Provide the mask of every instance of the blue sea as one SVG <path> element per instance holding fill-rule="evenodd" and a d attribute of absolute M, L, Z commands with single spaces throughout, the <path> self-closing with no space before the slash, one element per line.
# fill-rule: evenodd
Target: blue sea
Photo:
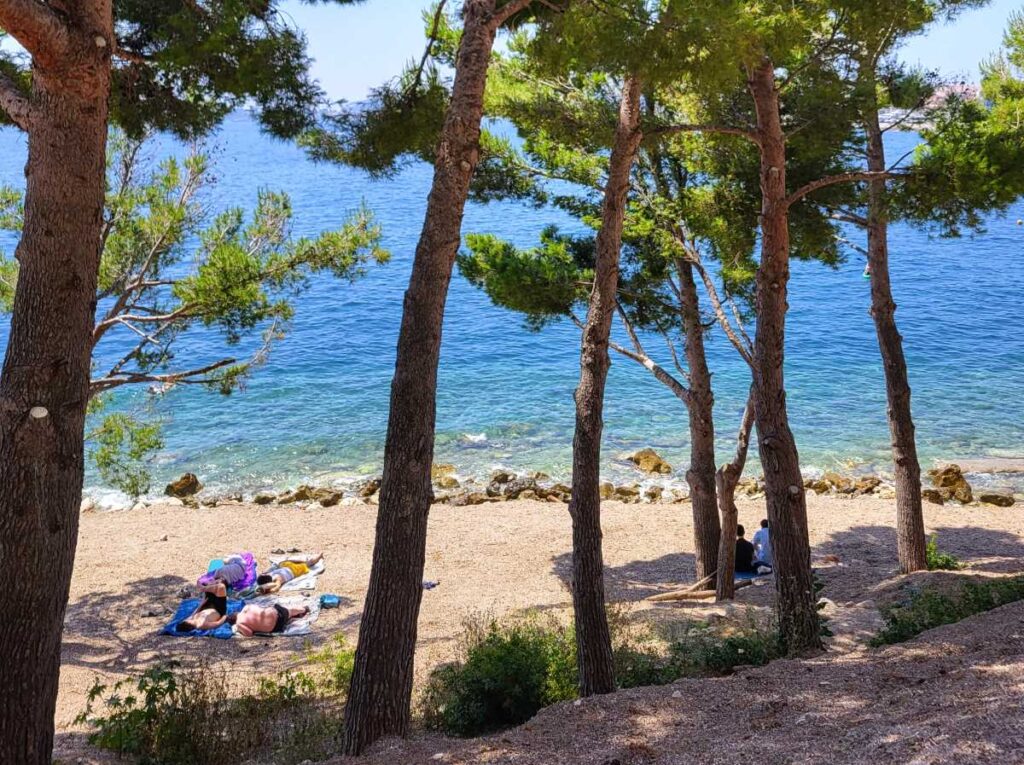
<path fill-rule="evenodd" d="M 291 331 L 243 391 L 227 397 L 198 388 L 178 388 L 160 399 L 155 411 L 164 423 L 165 448 L 153 463 L 155 489 L 185 471 L 193 471 L 214 491 L 284 488 L 303 482 L 343 483 L 380 472 L 393 361 L 402 303 L 429 187 L 432 168 L 415 163 L 391 179 L 374 181 L 354 170 L 310 163 L 296 146 L 264 137 L 245 113 L 231 116 L 211 142 L 219 181 L 206 197 L 213 212 L 236 204 L 251 208 L 260 187 L 286 191 L 293 201 L 295 234 L 313 234 L 340 224 L 346 214 L 365 202 L 380 222 L 392 260 L 353 285 L 319 277 L 299 301 Z M 991 219 L 984 235 L 948 240 L 901 225 L 892 229 L 892 276 L 909 365 L 919 448 L 925 468 L 946 459 L 1024 458 L 1024 228 L 1024 205 Z M 486 474 L 496 468 L 545 471 L 555 479 L 569 477 L 574 416 L 573 393 L 578 373 L 579 334 L 566 322 L 535 332 L 455 275 L 446 312 L 438 398 L 436 461 L 454 463 L 462 476 Z M 811 262 L 793 262 L 787 340 L 788 404 L 804 470 L 888 471 L 889 449 L 884 381 L 871 319 L 863 259 L 854 253 L 836 270 Z M 675 468 L 674 481 L 682 482 L 688 455 L 687 412 L 672 394 L 632 360 L 613 358 L 605 412 L 604 475 L 614 480 L 639 479 L 624 457 L 644 445 L 656 448 Z M 707 338 L 716 396 L 716 425 L 721 456 L 729 455 L 749 382 L 748 371 L 719 331 Z M 528 247 L 546 225 L 556 223 L 571 231 L 578 225 L 561 213 L 510 203 L 468 206 L 463 232 L 489 232 Z M 7 128 L 0 132 L 0 182 L 22 188 L 26 151 L 23 137 Z M 220 358 L 221 340 L 209 332 L 194 332 L 186 340 L 198 360 Z M 917 141 L 914 133 L 891 134 L 890 152 L 897 157 Z M 90 468 L 86 482 L 92 495 L 115 501 Z M 140 406 L 144 391 L 121 393 L 117 406 Z M 183 151 L 171 139 L 159 139 L 155 156 Z M 11 254 L 17 238 L 6 234 L 0 243 Z M 0 319 L 0 348 L 6 345 L 6 319 Z"/>

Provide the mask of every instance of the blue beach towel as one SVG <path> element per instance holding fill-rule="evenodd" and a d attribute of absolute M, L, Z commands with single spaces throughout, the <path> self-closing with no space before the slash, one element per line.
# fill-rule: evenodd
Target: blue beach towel
<path fill-rule="evenodd" d="M 225 622 L 213 630 L 195 630 L 184 632 L 178 632 L 176 628 L 179 623 L 190 616 L 201 602 L 201 598 L 191 598 L 183 601 L 179 606 L 172 620 L 161 630 L 161 634 L 176 637 L 213 637 L 221 639 L 230 639 L 233 634 L 231 625 Z M 228 615 L 238 613 L 244 605 L 244 600 L 228 599 Z"/>
<path fill-rule="evenodd" d="M 759 574 L 748 572 L 735 572 L 735 580 L 751 580 L 771 576 L 771 574 Z"/>

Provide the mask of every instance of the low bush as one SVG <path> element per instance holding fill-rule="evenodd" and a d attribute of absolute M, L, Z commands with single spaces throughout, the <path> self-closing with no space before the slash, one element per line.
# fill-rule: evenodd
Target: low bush
<path fill-rule="evenodd" d="M 342 717 L 338 696 L 329 687 L 326 692 L 313 675 L 303 672 L 285 672 L 273 678 L 260 678 L 255 688 L 241 696 L 235 694 L 227 672 L 206 666 L 184 670 L 176 661 L 148 669 L 139 676 L 126 678 L 109 687 L 97 681 L 89 691 L 86 709 L 75 721 L 92 728 L 88 741 L 96 747 L 129 757 L 140 765 L 204 765 L 269 756 L 282 765 L 329 756 L 335 750 Z"/>
<path fill-rule="evenodd" d="M 549 704 L 578 697 L 578 675 L 573 627 L 530 618 L 516 622 L 478 621 L 467 624 L 459 660 L 434 669 L 421 697 L 420 708 L 426 726 L 456 736 L 473 736 L 520 724 Z M 687 622 L 667 644 L 650 633 L 650 627 L 631 625 L 621 612 L 613 608 L 609 612 L 617 686 L 621 688 L 666 684 L 685 676 L 709 676 L 729 674 L 737 665 L 762 665 L 781 655 L 777 631 L 759 627 L 751 618 L 748 623 L 725 632 L 705 623 Z"/>
<path fill-rule="evenodd" d="M 746 624 L 720 631 L 705 623 L 692 623 L 685 625 L 682 632 L 669 646 L 670 672 L 676 676 L 671 679 L 682 677 L 720 676 L 729 674 L 738 666 L 761 666 L 783 655 L 777 630 L 760 626 L 750 617 Z"/>
<path fill-rule="evenodd" d="M 972 615 L 986 611 L 1008 603 L 1024 599 L 1024 576 L 981 581 L 963 582 L 955 592 L 945 592 L 933 587 L 914 591 L 906 601 L 883 609 L 886 624 L 870 642 L 874 647 L 904 642 L 932 628 L 957 622 Z"/>
<path fill-rule="evenodd" d="M 485 625 L 475 624 L 468 625 L 461 661 L 440 666 L 432 672 L 422 697 L 421 708 L 426 726 L 457 736 L 470 736 L 516 725 L 526 721 L 544 706 L 577 696 L 577 678 L 575 645 L 572 631 L 555 623 L 542 624 L 534 618 L 522 622 L 503 624 L 493 621 Z"/>
<path fill-rule="evenodd" d="M 956 556 L 939 550 L 937 539 L 937 535 L 933 534 L 929 539 L 926 545 L 926 563 L 928 570 L 959 570 L 964 568 L 965 564 Z"/>

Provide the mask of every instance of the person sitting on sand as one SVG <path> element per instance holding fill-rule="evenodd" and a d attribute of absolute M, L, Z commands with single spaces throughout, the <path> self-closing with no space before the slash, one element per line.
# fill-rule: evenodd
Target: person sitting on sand
<path fill-rule="evenodd" d="M 736 550 L 735 559 L 735 573 L 754 574 L 758 574 L 761 568 L 766 567 L 770 570 L 771 566 L 763 561 L 755 559 L 755 546 L 745 539 L 745 528 L 741 525 L 737 525 L 737 532 Z"/>
<path fill-rule="evenodd" d="M 194 612 L 175 627 L 178 632 L 190 632 L 194 630 L 214 630 L 227 620 L 227 588 L 224 582 L 218 581 L 199 588 L 204 594 L 204 598 Z"/>
<path fill-rule="evenodd" d="M 283 586 L 297 577 L 307 574 L 323 557 L 322 552 L 300 560 L 285 560 L 280 562 L 268 572 L 257 577 L 257 590 L 262 594 L 268 594 L 280 591 Z"/>
<path fill-rule="evenodd" d="M 756 559 L 769 567 L 773 566 L 773 558 L 769 527 L 769 523 L 767 519 L 763 519 L 760 524 L 761 528 L 755 533 L 752 540 L 755 550 Z"/>
<path fill-rule="evenodd" d="M 239 613 L 230 615 L 227 619 L 228 623 L 233 625 L 236 632 L 244 637 L 251 637 L 257 634 L 282 634 L 292 619 L 303 617 L 309 613 L 309 607 L 305 606 L 301 608 L 287 608 L 281 605 L 261 606 L 254 604 L 246 604 Z"/>

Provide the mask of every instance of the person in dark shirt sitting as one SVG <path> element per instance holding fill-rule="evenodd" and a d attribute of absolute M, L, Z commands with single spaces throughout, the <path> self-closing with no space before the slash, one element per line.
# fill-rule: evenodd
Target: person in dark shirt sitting
<path fill-rule="evenodd" d="M 745 539 L 745 528 L 741 525 L 737 525 L 737 532 L 736 550 L 735 559 L 735 573 L 758 574 L 760 568 L 767 568 L 770 574 L 772 567 L 768 562 L 755 559 L 755 549 L 754 545 Z"/>

